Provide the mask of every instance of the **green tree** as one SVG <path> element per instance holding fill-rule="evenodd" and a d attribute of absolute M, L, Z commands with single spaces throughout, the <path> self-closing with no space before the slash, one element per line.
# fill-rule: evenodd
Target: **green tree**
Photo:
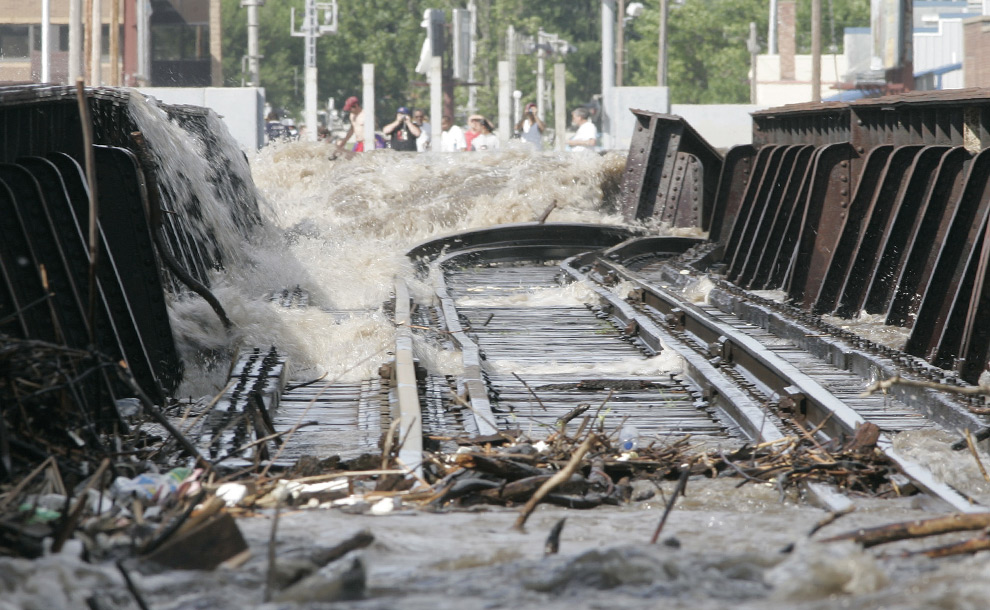
<path fill-rule="evenodd" d="M 426 8 L 444 9 L 450 18 L 452 8 L 466 6 L 465 0 L 339 0 L 339 33 L 318 39 L 319 100 L 334 97 L 339 102 L 351 95 L 361 95 L 361 63 L 376 64 L 376 116 L 384 117 L 393 112 L 398 104 L 427 106 L 429 95 L 424 76 L 414 72 L 426 31 L 419 26 Z M 506 57 L 505 34 L 510 24 L 521 34 L 535 35 L 540 27 L 569 41 L 577 50 L 562 59 L 567 67 L 568 98 L 580 104 L 600 90 L 600 0 L 549 0 L 540 4 L 515 0 L 478 0 L 477 73 L 479 110 L 492 117 L 497 109 L 497 62 Z M 304 0 L 269 0 L 259 11 L 260 80 L 270 104 L 297 112 L 303 105 L 303 39 L 290 36 L 290 7 L 295 6 L 299 23 Z M 223 0 L 224 71 L 227 86 L 239 86 L 243 79 L 241 59 L 246 53 L 246 10 L 240 6 L 240 0 Z M 535 93 L 535 56 L 519 55 L 517 67 L 517 86 L 528 100 Z M 467 88 L 459 87 L 454 96 L 462 107 L 467 100 Z M 575 20 L 575 14 L 590 17 Z M 548 63 L 561 60 L 553 57 Z"/>
<path fill-rule="evenodd" d="M 870 25 L 870 0 L 822 0 L 822 53 L 830 53 L 833 44 L 840 54 L 843 50 L 843 38 L 845 27 L 862 27 Z M 798 0 L 797 7 L 797 26 L 796 31 L 797 53 L 811 54 L 811 0 Z"/>
<path fill-rule="evenodd" d="M 746 45 L 750 22 L 756 22 L 763 52 L 767 49 L 766 39 L 768 12 L 765 0 L 683 0 L 672 2 L 668 23 L 668 82 L 672 103 L 747 103 L 749 99 L 749 80 L 750 58 Z M 659 9 L 659 0 L 648 3 L 643 15 L 632 21 L 627 28 L 627 63 L 625 79 L 628 84 L 642 86 L 656 85 Z M 841 54 L 843 28 L 869 25 L 869 0 L 823 0 L 823 52 L 828 52 L 833 39 L 831 33 L 834 29 L 836 47 Z M 810 53 L 810 0 L 798 0 L 797 39 L 799 53 Z"/>
<path fill-rule="evenodd" d="M 376 65 L 376 116 L 387 117 L 399 105 L 428 105 L 429 93 L 424 76 L 414 72 L 426 32 L 419 26 L 426 8 L 444 9 L 450 18 L 452 8 L 466 6 L 466 0 L 339 0 L 339 32 L 318 39 L 319 99 L 336 98 L 338 105 L 347 97 L 361 93 L 361 63 Z M 765 0 L 675 0 L 670 11 L 668 81 L 674 103 L 746 103 L 749 95 L 748 75 L 750 58 L 746 46 L 750 21 L 757 23 L 759 32 L 766 33 L 768 16 Z M 505 35 L 510 24 L 521 35 L 535 36 L 540 28 L 569 42 L 577 50 L 563 57 L 550 57 L 548 65 L 562 60 L 566 67 L 568 105 L 586 103 L 601 90 L 601 0 L 476 0 L 478 18 L 476 75 L 479 111 L 493 117 L 497 110 L 497 63 L 506 58 Z M 290 8 L 295 6 L 299 23 L 305 0 L 270 0 L 258 10 L 260 23 L 261 81 L 270 103 L 297 112 L 303 105 L 304 39 L 290 36 Z M 655 86 L 659 0 L 646 0 L 646 11 L 626 26 L 626 85 Z M 238 86 L 242 83 L 241 58 L 246 52 L 246 11 L 237 0 L 223 0 L 224 72 L 229 86 Z M 823 0 L 823 42 L 827 52 L 834 23 L 836 44 L 840 46 L 844 27 L 868 25 L 870 0 Z M 532 55 L 517 56 L 517 86 L 526 100 L 534 99 L 536 78 L 536 58 Z M 798 0 L 798 49 L 805 53 L 810 39 L 810 0 Z M 458 86 L 454 96 L 460 108 L 466 104 L 467 88 Z"/>
<path fill-rule="evenodd" d="M 681 3 L 671 3 L 668 22 L 668 81 L 671 103 L 747 103 L 749 99 L 749 70 L 750 56 L 746 46 L 750 21 L 755 21 L 760 31 L 766 31 L 767 13 L 764 0 L 685 0 Z M 657 69 L 659 8 L 659 2 L 649 5 L 642 15 L 630 23 L 626 83 L 637 86 L 656 86 Z"/>

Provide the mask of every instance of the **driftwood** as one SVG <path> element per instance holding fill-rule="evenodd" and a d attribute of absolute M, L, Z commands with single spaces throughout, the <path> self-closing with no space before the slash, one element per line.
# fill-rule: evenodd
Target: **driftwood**
<path fill-rule="evenodd" d="M 597 435 L 591 433 L 577 449 L 565 467 L 543 484 L 540 488 L 527 503 L 514 524 L 514 529 L 521 530 L 524 526 L 526 521 L 536 506 L 549 492 L 562 483 L 568 480 L 573 473 L 578 469 L 584 456 L 598 439 Z"/>
<path fill-rule="evenodd" d="M 964 554 L 971 554 L 986 550 L 990 550 L 990 538 L 985 533 L 976 538 L 961 542 L 937 547 L 915 553 L 909 555 L 923 555 L 930 558 L 938 558 Z"/>
<path fill-rule="evenodd" d="M 827 538 L 821 542 L 828 542 L 846 540 L 853 540 L 867 548 L 886 543 L 954 532 L 980 530 L 990 527 L 990 513 L 978 513 L 976 514 L 956 514 L 928 519 L 896 523 L 872 528 L 852 531 Z"/>

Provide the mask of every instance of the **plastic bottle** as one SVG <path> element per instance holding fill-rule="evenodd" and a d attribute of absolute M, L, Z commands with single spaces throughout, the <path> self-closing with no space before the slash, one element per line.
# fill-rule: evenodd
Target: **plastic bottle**
<path fill-rule="evenodd" d="M 639 433 L 636 427 L 628 424 L 620 428 L 619 437 L 619 449 L 624 452 L 634 451 L 638 448 L 639 438 Z"/>

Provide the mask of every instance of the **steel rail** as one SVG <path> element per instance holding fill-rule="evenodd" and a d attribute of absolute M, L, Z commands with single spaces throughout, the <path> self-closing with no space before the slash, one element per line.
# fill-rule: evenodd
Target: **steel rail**
<path fill-rule="evenodd" d="M 730 422 L 754 441 L 777 441 L 787 436 L 776 423 L 778 419 L 769 415 L 754 398 L 744 391 L 729 377 L 701 355 L 686 346 L 647 317 L 639 313 L 631 306 L 597 284 L 589 282 L 589 286 L 607 306 L 608 315 L 619 322 L 619 327 L 635 320 L 639 335 L 649 350 L 657 354 L 663 349 L 673 349 L 683 358 L 686 375 L 697 387 L 718 388 L 706 391 L 706 400 L 719 414 L 720 419 Z M 503 241 L 495 239 L 490 247 L 474 247 L 458 252 L 448 252 L 442 259 L 445 264 L 464 262 L 480 263 L 498 259 L 518 260 L 546 248 L 532 243 L 517 249 Z M 814 483 L 803 486 L 806 500 L 828 511 L 844 511 L 852 504 L 841 492 L 828 485 Z M 438 295 L 442 295 L 444 316 L 452 322 L 457 335 L 463 335 L 458 313 L 452 298 L 448 294 L 442 273 L 436 282 Z M 673 252 L 681 252 L 698 243 L 697 239 L 682 239 L 670 244 Z M 470 383 L 487 389 L 478 364 L 474 374 L 466 365 Z M 583 274 L 565 263 L 561 268 L 574 279 L 583 279 Z M 477 346 L 472 340 L 468 360 L 477 358 Z M 488 405 L 487 392 L 483 402 Z"/>
<path fill-rule="evenodd" d="M 471 231 L 438 238 L 419 245 L 408 252 L 407 256 L 424 267 L 431 261 L 441 269 L 448 265 L 474 262 L 493 256 L 495 252 L 521 260 L 539 258 L 559 259 L 592 249 L 614 246 L 633 235 L 624 227 L 563 223 L 522 223 Z M 449 336 L 462 353 L 464 371 L 462 380 L 467 391 L 467 398 L 479 435 L 484 436 L 497 434 L 498 429 L 487 392 L 487 385 L 482 374 L 481 355 L 478 346 L 466 333 L 459 320 L 456 308 L 442 273 L 435 278 L 433 286 Z"/>
<path fill-rule="evenodd" d="M 708 378 L 707 373 L 715 368 L 707 361 L 713 354 L 750 372 L 778 396 L 787 397 L 796 410 L 813 426 L 818 426 L 831 435 L 852 434 L 866 421 L 861 415 L 810 377 L 745 333 L 715 319 L 706 312 L 671 292 L 644 282 L 620 263 L 590 254 L 566 260 L 562 266 L 573 278 L 592 281 L 592 266 L 596 275 L 622 279 L 636 286 L 636 297 L 643 305 L 664 315 L 671 325 L 697 341 L 697 346 L 688 349 L 673 347 L 678 343 L 645 315 L 608 290 L 598 289 L 599 294 L 619 313 L 638 324 L 640 335 L 664 336 L 663 341 L 680 354 L 693 352 L 691 363 L 704 360 L 709 367 L 694 369 L 702 385 L 722 391 L 726 387 L 724 375 Z M 985 512 L 986 508 L 936 478 L 924 467 L 909 460 L 894 449 L 891 437 L 884 432 L 876 445 L 917 487 L 942 500 L 960 512 Z M 747 409 L 732 406 L 735 412 L 754 421 L 757 416 Z"/>
<path fill-rule="evenodd" d="M 413 342 L 411 324 L 411 299 L 406 283 L 398 278 L 394 281 L 395 291 L 395 312 L 394 317 L 396 325 L 394 380 L 400 420 L 399 431 L 400 444 L 397 461 L 405 468 L 421 477 L 422 473 L 423 435 L 422 420 L 413 353 Z"/>

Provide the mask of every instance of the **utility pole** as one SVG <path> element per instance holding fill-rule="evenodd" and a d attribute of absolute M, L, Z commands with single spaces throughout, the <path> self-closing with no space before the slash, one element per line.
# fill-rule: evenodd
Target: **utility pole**
<path fill-rule="evenodd" d="M 545 44 L 546 35 L 541 27 L 538 32 L 537 43 L 537 114 L 541 121 L 545 118 L 545 103 L 546 79 L 545 69 L 546 57 L 546 42 Z"/>
<path fill-rule="evenodd" d="M 85 71 L 82 67 L 82 54 L 83 18 L 82 13 L 83 9 L 82 0 L 70 0 L 69 7 L 69 33 L 68 84 L 74 87 L 77 78 L 84 74 Z"/>
<path fill-rule="evenodd" d="M 258 7 L 265 5 L 265 0 L 241 0 L 241 7 L 247 8 L 247 34 L 248 50 L 247 57 L 248 74 L 247 85 L 254 87 L 260 87 L 259 62 L 260 58 L 258 44 Z"/>
<path fill-rule="evenodd" d="M 120 31 L 119 22 L 120 16 L 119 12 L 120 4 L 119 0 L 111 0 L 110 13 L 109 42 L 110 76 L 108 82 L 110 86 L 115 87 L 120 86 Z"/>
<path fill-rule="evenodd" d="M 467 7 L 471 14 L 470 29 L 471 34 L 470 39 L 469 55 L 468 86 L 468 104 L 467 109 L 469 115 L 476 113 L 477 99 L 477 92 L 474 84 L 476 76 L 475 67 L 477 48 L 476 42 L 477 22 L 477 8 L 475 0 L 469 0 Z M 437 120 L 434 116 L 433 120 Z"/>
<path fill-rule="evenodd" d="M 50 57 L 51 53 L 50 42 L 50 30 L 51 26 L 50 19 L 50 0 L 42 0 L 41 46 L 41 69 L 40 82 L 47 83 L 50 81 Z"/>
<path fill-rule="evenodd" d="M 615 74 L 615 86 L 619 87 L 623 86 L 624 43 L 625 7 L 625 0 L 618 0 L 617 9 L 618 9 L 617 18 L 617 22 L 615 59 L 616 63 Z"/>
<path fill-rule="evenodd" d="M 321 35 L 337 32 L 337 2 L 316 2 L 316 0 L 306 0 L 305 16 L 302 27 L 298 32 L 295 28 L 294 6 L 291 11 L 292 36 L 305 37 L 305 108 L 306 140 L 313 142 L 317 141 L 317 87 L 316 42 Z M 319 25 L 317 17 L 319 11 L 323 11 L 324 25 Z"/>
<path fill-rule="evenodd" d="M 757 26 L 755 22 L 750 22 L 750 31 L 747 43 L 747 48 L 751 58 L 750 100 L 750 104 L 757 104 L 757 60 L 760 49 L 757 32 Z"/>
<path fill-rule="evenodd" d="M 669 6 L 669 0 L 660 0 L 659 28 L 658 53 L 658 86 L 663 87 L 667 87 L 668 75 L 668 28 Z"/>
<path fill-rule="evenodd" d="M 211 85 L 214 87 L 223 87 L 222 55 L 222 33 L 221 0 L 210 0 L 209 9 L 209 34 Z"/>
<path fill-rule="evenodd" d="M 566 131 L 566 121 L 568 114 L 566 108 L 566 73 L 564 64 L 557 62 L 554 66 L 554 83 L 555 81 L 554 96 L 555 100 L 554 105 L 555 113 L 554 117 L 555 135 L 555 150 L 564 152 L 566 144 L 565 129 Z"/>
<path fill-rule="evenodd" d="M 506 38 L 506 52 L 509 72 L 508 73 L 508 85 L 510 92 L 516 90 L 516 58 L 518 47 L 514 26 L 509 25 L 507 29 Z"/>
<path fill-rule="evenodd" d="M 821 0 L 812 0 L 812 12 L 811 16 L 812 24 L 812 61 L 811 71 L 812 102 L 821 102 Z"/>
<path fill-rule="evenodd" d="M 537 56 L 537 111 L 540 119 L 545 120 L 546 112 L 547 91 L 546 72 L 546 59 L 549 54 L 566 55 L 571 47 L 568 41 L 560 39 L 558 34 L 548 34 L 541 27 L 537 35 L 535 49 Z"/>
<path fill-rule="evenodd" d="M 603 148 L 607 150 L 611 148 L 613 143 L 611 122 L 613 90 L 615 79 L 614 47 L 615 21 L 615 0 L 602 0 L 601 6 L 602 24 L 602 72 L 601 127 Z"/>
<path fill-rule="evenodd" d="M 768 54 L 773 55 L 777 55 L 777 0 L 770 0 L 769 28 L 768 35 Z"/>
<path fill-rule="evenodd" d="M 90 86 L 100 86 L 102 83 L 101 68 L 102 62 L 102 5 L 101 0 L 92 0 L 90 19 L 90 45 Z"/>

